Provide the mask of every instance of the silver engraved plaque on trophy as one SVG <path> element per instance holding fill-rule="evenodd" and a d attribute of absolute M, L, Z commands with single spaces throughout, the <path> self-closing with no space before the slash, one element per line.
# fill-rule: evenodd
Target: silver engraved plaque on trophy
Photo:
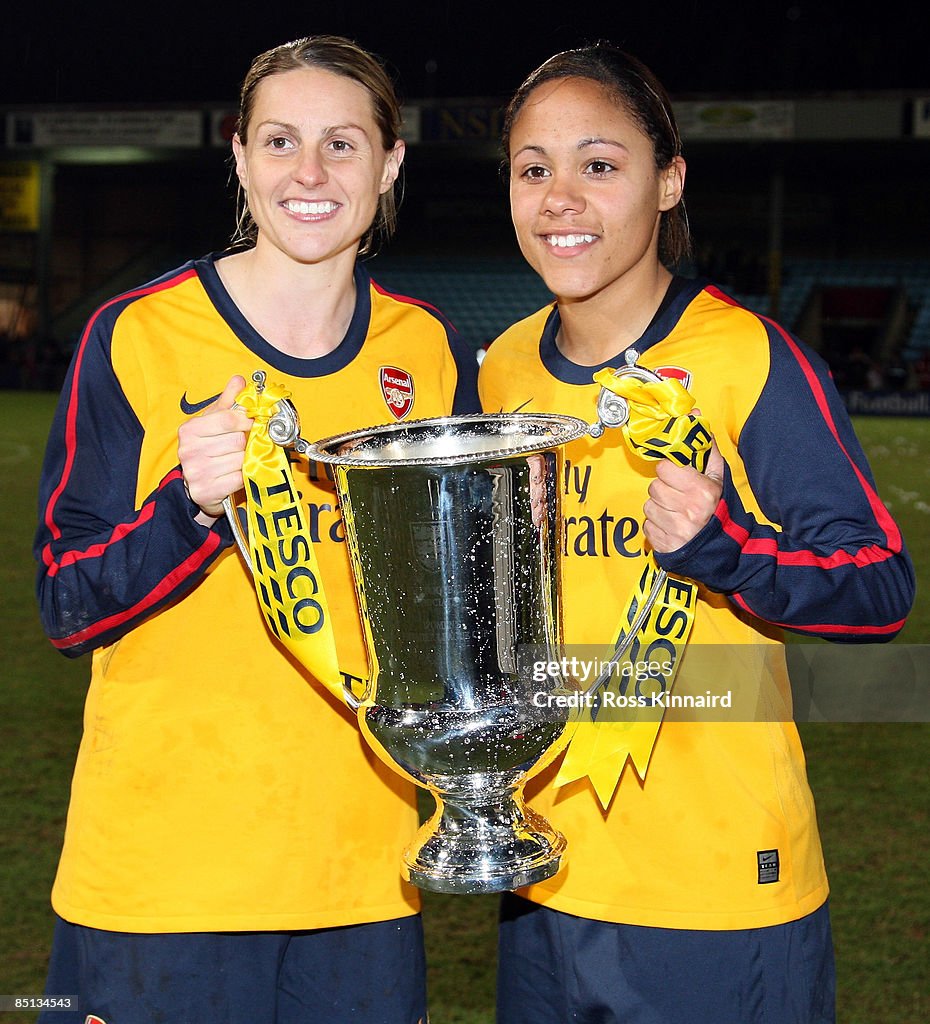
<path fill-rule="evenodd" d="M 569 712 L 557 712 L 544 697 L 565 685 L 557 678 L 534 681 L 528 651 L 554 662 L 561 643 L 559 570 L 561 446 L 588 433 L 588 424 L 570 417 L 528 414 L 480 414 L 395 424 L 347 434 L 298 447 L 308 458 L 333 465 L 366 640 L 371 675 L 357 711 L 364 737 L 387 764 L 433 794 L 437 808 L 404 853 L 404 875 L 418 887 L 442 892 L 479 893 L 512 889 L 544 879 L 558 871 L 566 839 L 524 803 L 523 788 L 526 778 L 556 757 L 566 732 Z"/>

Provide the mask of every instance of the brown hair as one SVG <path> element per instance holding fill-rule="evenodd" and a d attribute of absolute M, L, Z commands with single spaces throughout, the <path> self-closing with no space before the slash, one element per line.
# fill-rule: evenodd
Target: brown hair
<path fill-rule="evenodd" d="M 656 168 L 661 171 L 668 167 L 674 158 L 681 155 L 681 141 L 670 100 L 663 86 L 649 68 L 633 56 L 607 43 L 600 43 L 556 54 L 531 73 L 517 90 L 505 111 L 502 139 L 505 161 L 509 162 L 510 135 L 515 121 L 532 92 L 545 82 L 569 77 L 587 79 L 599 84 L 619 104 L 625 109 L 652 143 Z M 674 207 L 660 214 L 659 259 L 672 267 L 686 258 L 691 252 L 690 230 L 683 199 Z"/>
<path fill-rule="evenodd" d="M 382 145 L 385 151 L 391 150 L 400 137 L 401 123 L 400 103 L 389 75 L 379 59 L 350 40 L 339 36 L 319 35 L 298 39 L 278 46 L 259 55 L 253 60 L 241 87 L 237 132 L 242 143 L 246 143 L 258 86 L 268 77 L 298 69 L 313 68 L 327 71 L 354 81 L 366 88 L 371 98 L 374 118 L 380 132 Z M 376 218 L 362 239 L 360 254 L 370 253 L 377 238 L 387 240 L 394 233 L 402 188 L 399 178 L 389 190 L 380 196 Z M 240 187 L 239 200 L 240 208 L 233 242 L 255 243 L 257 228 L 248 209 L 248 199 Z"/>

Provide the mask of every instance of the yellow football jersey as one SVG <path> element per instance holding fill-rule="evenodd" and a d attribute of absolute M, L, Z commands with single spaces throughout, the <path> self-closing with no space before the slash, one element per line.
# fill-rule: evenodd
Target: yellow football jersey
<path fill-rule="evenodd" d="M 94 649 L 92 675 L 53 906 L 68 921 L 103 929 L 139 932 L 306 929 L 391 919 L 417 911 L 418 893 L 400 880 L 401 853 L 417 827 L 414 791 L 367 749 L 353 716 L 287 656 L 265 627 L 250 576 L 223 519 L 208 531 L 197 524 L 176 465 L 178 425 L 214 400 L 232 375 L 262 370 L 290 390 L 308 440 L 380 423 L 475 410 L 475 359 L 434 310 L 382 291 L 358 266 L 356 313 L 341 345 L 324 358 L 299 360 L 276 351 L 250 327 L 224 290 L 212 258 L 198 260 L 103 307 L 92 319 L 77 350 L 54 423 L 41 486 L 41 521 L 36 543 L 42 616 L 54 644 L 70 655 Z M 366 677 L 367 669 L 342 525 L 333 484 L 325 468 L 294 458 L 294 477 L 303 498 L 335 627 L 340 667 L 347 677 Z"/>
<path fill-rule="evenodd" d="M 522 893 L 554 909 L 593 919 L 659 927 L 713 929 L 760 927 L 797 919 L 820 906 L 828 891 L 813 802 L 791 706 L 780 625 L 826 636 L 885 637 L 899 629 L 913 594 L 913 575 L 895 526 L 875 498 L 867 465 L 823 364 L 778 326 L 740 308 L 711 286 L 675 278 L 663 305 L 636 347 L 642 365 L 685 382 L 710 425 L 728 469 L 718 514 L 684 549 L 657 557 L 663 568 L 701 583 L 692 635 L 673 686 L 675 695 L 734 694 L 736 712 L 693 713 L 691 722 L 666 712 L 644 781 L 629 763 L 606 813 L 586 778 L 555 788 L 556 764 L 530 783 L 527 796 L 568 838 L 567 864 L 556 876 Z M 608 654 L 616 641 L 626 603 L 644 567 L 643 507 L 655 465 L 631 453 L 615 429 L 596 439 L 587 436 L 566 446 L 563 482 L 562 604 L 566 653 Z M 599 387 L 590 381 L 598 367 L 572 364 L 556 347 L 559 310 L 551 305 L 512 327 L 489 347 L 478 377 L 484 410 L 562 413 L 594 422 Z M 824 514 L 824 496 L 843 516 Z"/>

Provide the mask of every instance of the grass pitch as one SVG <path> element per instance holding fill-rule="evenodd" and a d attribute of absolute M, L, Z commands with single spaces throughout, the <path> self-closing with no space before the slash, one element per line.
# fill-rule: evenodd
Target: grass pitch
<path fill-rule="evenodd" d="M 55 397 L 44 393 L 0 392 L 0 532 L 7 551 L 0 568 L 0 649 L 2 656 L 0 735 L 0 994 L 41 993 L 53 924 L 48 899 L 60 845 L 72 768 L 80 733 L 88 660 L 69 661 L 54 651 L 43 636 L 34 606 L 31 543 L 35 520 L 38 471 Z M 930 922 L 930 893 L 927 886 L 928 799 L 924 771 L 930 759 L 930 724 L 808 724 L 802 727 L 832 890 L 831 902 L 838 971 L 838 1020 L 843 1024 L 925 1024 L 930 1018 L 930 959 L 926 955 Z M 493 1021 L 496 898 L 425 895 L 432 1024 L 489 1024 Z M 923 580 L 930 565 L 930 420 L 859 419 L 856 423 L 885 500 L 895 514 Z M 899 641 L 918 645 L 930 641 L 930 602 L 923 593 Z M 5 1014 L 5 1024 L 34 1021 L 34 1014 Z"/>

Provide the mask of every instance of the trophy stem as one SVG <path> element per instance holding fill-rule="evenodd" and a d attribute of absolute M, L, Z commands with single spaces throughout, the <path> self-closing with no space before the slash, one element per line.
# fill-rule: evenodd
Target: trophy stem
<path fill-rule="evenodd" d="M 528 414 L 479 414 L 394 424 L 346 434 L 307 446 L 307 456 L 333 467 L 370 664 L 370 679 L 358 711 L 361 730 L 374 751 L 388 764 L 435 795 L 438 809 L 407 850 L 402 871 L 414 885 L 442 893 L 486 893 L 510 890 L 541 881 L 557 872 L 566 846 L 564 838 L 524 804 L 522 782 L 548 760 L 566 732 L 571 714 L 544 699 L 566 690 L 562 677 L 538 672 L 538 662 L 560 648 L 560 497 L 563 445 L 586 435 L 589 425 L 575 418 Z"/>
<path fill-rule="evenodd" d="M 430 787 L 437 804 L 434 814 L 420 829 L 404 855 L 404 874 L 410 882 L 426 890 L 447 893 L 474 894 L 507 891 L 542 881 L 558 872 L 566 844 L 565 838 L 544 819 L 525 804 L 522 789 L 509 789 L 502 792 L 439 793 Z"/>

